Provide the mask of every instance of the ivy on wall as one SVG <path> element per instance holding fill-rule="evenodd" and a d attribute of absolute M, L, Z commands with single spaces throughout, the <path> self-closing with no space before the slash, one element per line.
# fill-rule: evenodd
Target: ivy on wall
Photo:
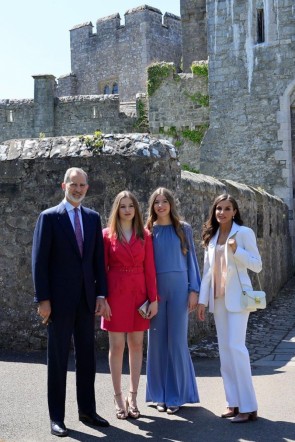
<path fill-rule="evenodd" d="M 198 76 L 207 77 L 208 79 L 208 63 L 205 61 L 194 61 L 191 66 L 191 70 L 193 74 Z"/>
<path fill-rule="evenodd" d="M 147 132 L 149 129 L 149 125 L 147 111 L 145 103 L 143 100 L 139 99 L 137 102 L 137 113 L 138 117 L 136 123 L 134 124 L 134 128 L 142 132 Z"/>
<path fill-rule="evenodd" d="M 165 128 L 160 128 L 159 133 L 165 135 L 174 139 L 174 143 L 176 147 L 180 147 L 183 143 L 183 141 L 181 141 L 181 137 L 183 139 L 184 138 L 189 140 L 196 144 L 200 144 L 208 128 L 208 125 L 201 125 L 196 129 L 190 130 L 192 129 L 182 129 L 178 130 L 173 126 L 165 130 L 163 129 Z"/>
<path fill-rule="evenodd" d="M 159 87 L 165 78 L 169 77 L 170 75 L 174 75 L 176 71 L 175 67 L 172 63 L 162 62 L 160 63 L 154 63 L 149 66 L 147 70 L 148 77 L 147 84 L 147 90 L 148 96 L 152 96 Z"/>
<path fill-rule="evenodd" d="M 185 95 L 189 98 L 195 103 L 202 107 L 209 107 L 209 95 L 205 95 L 198 92 L 194 94 L 189 94 L 186 90 Z"/>

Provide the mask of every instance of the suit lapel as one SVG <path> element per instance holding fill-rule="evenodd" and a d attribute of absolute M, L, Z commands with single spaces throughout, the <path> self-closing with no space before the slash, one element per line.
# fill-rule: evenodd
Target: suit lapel
<path fill-rule="evenodd" d="M 230 233 L 229 234 L 225 246 L 226 244 L 225 251 L 225 256 L 226 266 L 228 266 L 228 240 L 235 237 L 235 236 L 239 230 L 240 226 L 233 222 Z"/>

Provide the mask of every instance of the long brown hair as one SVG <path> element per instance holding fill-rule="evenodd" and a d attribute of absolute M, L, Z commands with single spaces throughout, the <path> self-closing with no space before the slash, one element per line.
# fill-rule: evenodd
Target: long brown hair
<path fill-rule="evenodd" d="M 202 243 L 203 247 L 207 247 L 211 239 L 216 233 L 219 227 L 219 224 L 216 218 L 215 214 L 217 205 L 222 201 L 227 200 L 231 202 L 234 210 L 236 211 L 234 218 L 235 223 L 239 225 L 243 225 L 243 221 L 242 221 L 238 205 L 236 200 L 229 194 L 222 194 L 215 199 L 211 208 L 210 207 L 209 216 L 207 220 L 203 225 L 202 238 Z"/>
<path fill-rule="evenodd" d="M 183 228 L 183 223 L 181 222 L 181 218 L 177 210 L 176 205 L 175 199 L 171 191 L 163 187 L 160 187 L 154 191 L 150 197 L 149 202 L 148 213 L 148 217 L 146 225 L 148 230 L 153 233 L 153 226 L 157 218 L 156 213 L 154 209 L 154 204 L 156 199 L 158 195 L 162 195 L 166 198 L 170 205 L 170 217 L 171 221 L 176 233 L 180 240 L 181 244 L 181 249 L 183 254 L 186 255 L 188 251 L 188 247 Z"/>
<path fill-rule="evenodd" d="M 109 237 L 115 236 L 120 242 L 124 241 L 124 237 L 121 226 L 120 222 L 119 213 L 120 204 L 122 199 L 127 198 L 131 199 L 134 206 L 135 212 L 134 218 L 132 220 L 132 227 L 135 232 L 136 237 L 144 239 L 144 226 L 141 212 L 140 210 L 138 201 L 133 193 L 127 190 L 122 191 L 116 196 L 112 206 L 108 221 L 109 233 Z"/>

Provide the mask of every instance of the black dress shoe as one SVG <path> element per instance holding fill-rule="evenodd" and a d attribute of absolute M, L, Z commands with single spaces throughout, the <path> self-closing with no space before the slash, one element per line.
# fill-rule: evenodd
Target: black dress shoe
<path fill-rule="evenodd" d="M 79 420 L 85 424 L 89 424 L 95 426 L 103 427 L 107 427 L 110 426 L 109 422 L 94 412 L 95 413 L 89 414 L 87 414 L 79 413 Z"/>
<path fill-rule="evenodd" d="M 68 431 L 66 427 L 63 422 L 59 421 L 52 421 L 50 422 L 51 430 L 51 434 L 61 437 L 64 437 L 68 435 Z"/>

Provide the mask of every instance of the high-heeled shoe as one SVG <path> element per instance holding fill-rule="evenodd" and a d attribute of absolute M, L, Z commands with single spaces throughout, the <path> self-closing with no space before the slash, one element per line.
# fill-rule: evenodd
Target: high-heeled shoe
<path fill-rule="evenodd" d="M 121 419 L 126 419 L 128 415 L 127 411 L 125 407 L 124 401 L 122 396 L 122 392 L 119 393 L 114 395 L 114 402 L 116 411 L 116 415 L 117 419 L 123 420 Z"/>
<path fill-rule="evenodd" d="M 130 398 L 129 394 L 126 398 L 126 410 L 128 414 L 129 417 L 136 419 L 138 419 L 140 415 L 140 411 L 139 411 L 137 406 L 136 401 L 137 392 L 133 392 L 131 391 L 128 393 L 132 396 Z M 131 405 L 131 404 L 135 404 L 136 405 Z"/>
<path fill-rule="evenodd" d="M 229 418 L 237 416 L 239 413 L 239 408 L 237 407 L 227 407 L 227 410 L 223 413 L 221 415 L 222 418 Z"/>
<path fill-rule="evenodd" d="M 240 413 L 235 417 L 231 421 L 231 423 L 245 423 L 251 421 L 256 421 L 258 417 L 257 415 L 257 411 L 253 411 L 253 412 L 244 413 Z"/>

